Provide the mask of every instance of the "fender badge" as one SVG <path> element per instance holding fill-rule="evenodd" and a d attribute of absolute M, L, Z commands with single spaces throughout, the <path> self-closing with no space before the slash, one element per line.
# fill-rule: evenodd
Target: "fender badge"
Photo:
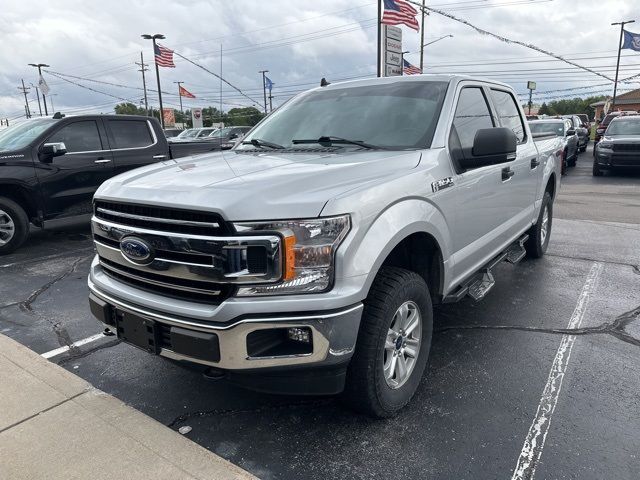
<path fill-rule="evenodd" d="M 434 193 L 444 189 L 447 188 L 454 186 L 454 182 L 452 177 L 448 177 L 446 178 L 440 179 L 434 182 L 433 181 L 431 185 Z"/>

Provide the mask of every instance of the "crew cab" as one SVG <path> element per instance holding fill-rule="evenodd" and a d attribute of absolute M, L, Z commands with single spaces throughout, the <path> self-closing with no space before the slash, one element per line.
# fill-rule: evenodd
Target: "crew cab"
<path fill-rule="evenodd" d="M 339 394 L 352 407 L 378 418 L 395 415 L 413 396 L 427 364 L 433 330 L 433 304 L 445 304 L 469 297 L 479 302 L 494 286 L 494 267 L 503 260 L 517 264 L 524 256 L 543 257 L 550 239 L 554 198 L 559 188 L 562 141 L 553 134 L 533 139 L 514 90 L 505 84 L 467 76 L 417 75 L 329 84 L 298 95 L 255 126 L 234 149 L 178 162 L 163 162 L 120 175 L 104 183 L 95 194 L 92 228 L 97 252 L 88 277 L 91 309 L 108 333 L 155 355 L 208 368 L 208 375 L 258 390 L 302 394 Z"/>
<path fill-rule="evenodd" d="M 220 149 L 219 145 L 191 142 L 170 147 L 157 120 L 151 117 L 120 115 L 98 115 L 65 116 L 57 114 L 51 117 L 34 118 L 0 131 L 0 255 L 12 252 L 27 239 L 30 223 L 43 228 L 62 223 L 86 214 L 88 220 L 92 210 L 92 197 L 99 185 L 108 178 L 128 170 L 160 161 Z"/>

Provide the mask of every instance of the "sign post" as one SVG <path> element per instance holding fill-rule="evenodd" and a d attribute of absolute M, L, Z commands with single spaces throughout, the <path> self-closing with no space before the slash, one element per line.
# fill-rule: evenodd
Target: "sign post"
<path fill-rule="evenodd" d="M 384 25 L 383 38 L 382 44 L 383 50 L 382 60 L 383 66 L 383 76 L 398 76 L 402 75 L 402 30 L 398 27 L 388 25 Z"/>
<path fill-rule="evenodd" d="M 529 90 L 528 112 L 528 115 L 531 115 L 532 101 L 532 93 L 536 88 L 536 82 L 532 81 L 528 81 L 527 86 Z"/>
<path fill-rule="evenodd" d="M 202 108 L 192 108 L 191 112 L 192 116 L 192 127 L 195 128 L 202 128 L 203 126 Z"/>

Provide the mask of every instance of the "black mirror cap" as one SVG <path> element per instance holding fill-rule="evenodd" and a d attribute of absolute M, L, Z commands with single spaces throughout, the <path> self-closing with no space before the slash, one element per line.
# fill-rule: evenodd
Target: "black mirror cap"
<path fill-rule="evenodd" d="M 572 136 L 576 134 L 576 130 L 574 129 L 569 129 L 568 131 L 567 129 L 566 135 L 568 136 Z"/>
<path fill-rule="evenodd" d="M 41 161 L 45 163 L 50 163 L 54 157 L 63 155 L 67 153 L 66 146 L 62 141 L 57 143 L 46 143 L 41 147 L 39 152 Z"/>
<path fill-rule="evenodd" d="M 237 133 L 233 133 L 231 134 L 230 134 L 228 138 L 231 140 L 238 138 L 238 134 Z"/>
<path fill-rule="evenodd" d="M 465 158 L 461 160 L 461 166 L 466 169 L 477 168 L 485 166 L 506 163 L 515 159 L 517 147 L 517 139 L 514 133 L 511 129 L 504 127 L 494 127 L 496 128 L 480 129 L 476 132 L 470 158 Z"/>

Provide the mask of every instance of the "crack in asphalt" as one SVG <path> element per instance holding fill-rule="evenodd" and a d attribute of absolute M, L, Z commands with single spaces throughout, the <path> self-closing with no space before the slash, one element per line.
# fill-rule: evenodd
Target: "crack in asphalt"
<path fill-rule="evenodd" d="M 607 264 L 611 264 L 623 266 L 627 266 L 632 268 L 633 272 L 640 275 L 640 265 L 622 262 L 613 261 L 609 260 L 596 259 L 585 257 L 579 257 L 557 254 L 547 253 L 544 255 L 555 257 L 577 260 L 595 262 L 599 262 Z"/>
<path fill-rule="evenodd" d="M 267 411 L 274 411 L 293 408 L 304 407 L 324 406 L 332 403 L 336 400 L 329 398 L 325 399 L 310 400 L 274 405 L 262 405 L 257 407 L 241 409 L 227 408 L 229 409 L 219 409 L 205 410 L 185 413 L 176 417 L 166 425 L 171 428 L 173 428 L 189 419 L 228 415 L 251 413 L 259 413 Z"/>
<path fill-rule="evenodd" d="M 640 306 L 634 309 L 624 313 L 619 316 L 612 322 L 605 322 L 598 326 L 577 328 L 573 329 L 569 328 L 550 328 L 510 325 L 454 325 L 442 327 L 434 330 L 434 332 L 444 332 L 456 330 L 512 330 L 554 334 L 582 335 L 607 334 L 632 345 L 640 347 L 640 340 L 626 332 L 625 327 L 640 316 Z"/>
<path fill-rule="evenodd" d="M 98 351 L 109 348 L 113 347 L 122 343 L 122 340 L 117 338 L 110 341 L 91 348 L 86 350 L 81 349 L 80 347 L 70 346 L 69 352 L 68 350 L 69 355 L 63 358 L 59 362 L 55 363 L 60 366 L 72 361 L 89 356 Z"/>

